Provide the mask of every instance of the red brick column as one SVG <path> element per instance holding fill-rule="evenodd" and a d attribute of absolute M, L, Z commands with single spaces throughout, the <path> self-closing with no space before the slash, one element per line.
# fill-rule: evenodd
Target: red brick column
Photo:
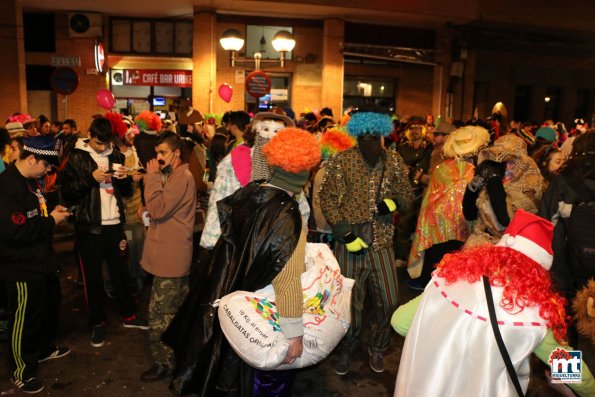
<path fill-rule="evenodd" d="M 212 111 L 213 107 L 213 94 L 216 90 L 215 86 L 216 78 L 216 47 L 218 43 L 216 14 L 210 10 L 204 10 L 196 9 L 194 14 L 193 29 L 193 73 L 192 104 L 193 108 L 198 110 L 204 114 Z"/>
<path fill-rule="evenodd" d="M 22 5 L 19 0 L 4 0 L 0 2 L 0 52 L 3 56 L 2 69 L 2 73 L 0 73 L 0 125 L 4 125 L 7 116 L 11 115 L 15 112 L 27 112 L 27 99 L 25 69 L 24 34 L 23 25 Z"/>
<path fill-rule="evenodd" d="M 322 84 L 321 107 L 331 107 L 336 120 L 340 119 L 342 111 L 342 105 L 344 74 L 344 68 L 343 55 L 341 51 L 341 43 L 344 39 L 344 21 L 337 19 L 328 19 L 324 21 L 322 60 Z"/>

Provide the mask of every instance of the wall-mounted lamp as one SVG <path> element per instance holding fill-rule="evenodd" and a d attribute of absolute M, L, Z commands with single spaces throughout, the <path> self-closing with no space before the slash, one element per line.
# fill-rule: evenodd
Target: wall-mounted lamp
<path fill-rule="evenodd" d="M 277 32 L 273 37 L 272 44 L 274 49 L 280 53 L 280 60 L 262 60 L 262 54 L 259 52 L 254 52 L 254 59 L 246 58 L 236 58 L 235 53 L 241 49 L 244 44 L 244 40 L 241 36 L 240 32 L 236 29 L 229 29 L 224 31 L 220 39 L 220 44 L 226 51 L 230 51 L 230 65 L 235 68 L 236 64 L 249 64 L 254 63 L 254 70 L 260 70 L 260 63 L 274 64 L 279 63 L 280 67 L 284 67 L 285 53 L 292 51 L 295 46 L 295 40 L 290 32 L 283 30 Z"/>

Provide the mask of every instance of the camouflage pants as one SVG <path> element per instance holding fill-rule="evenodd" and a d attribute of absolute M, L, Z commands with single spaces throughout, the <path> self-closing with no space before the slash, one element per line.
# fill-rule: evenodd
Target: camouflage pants
<path fill-rule="evenodd" d="M 148 336 L 149 346 L 149 352 L 154 363 L 163 364 L 173 366 L 173 351 L 161 342 L 161 336 L 168 326 L 182 303 L 188 292 L 189 287 L 188 282 L 188 276 L 169 278 L 165 278 L 154 276 L 149 307 L 149 332 Z"/>

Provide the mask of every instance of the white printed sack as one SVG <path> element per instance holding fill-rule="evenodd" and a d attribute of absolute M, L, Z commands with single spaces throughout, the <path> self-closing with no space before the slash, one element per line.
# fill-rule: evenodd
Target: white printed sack
<path fill-rule="evenodd" d="M 303 343 L 304 347 L 301 357 L 292 364 L 281 364 L 285 358 L 289 345 L 281 330 L 275 302 L 275 296 L 272 284 L 255 292 L 237 291 L 222 298 L 219 303 L 218 314 L 221 327 L 230 345 L 241 358 L 252 367 L 266 370 L 300 368 L 316 364 L 328 356 L 345 335 L 350 325 L 351 291 L 355 280 L 342 277 L 337 261 L 327 245 L 319 243 L 306 243 L 306 270 L 301 277 L 304 307 L 303 323 L 304 327 Z"/>

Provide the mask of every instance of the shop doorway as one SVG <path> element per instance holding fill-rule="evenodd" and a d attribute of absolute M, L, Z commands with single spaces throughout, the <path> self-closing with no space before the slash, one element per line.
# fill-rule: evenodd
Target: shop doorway
<path fill-rule="evenodd" d="M 284 108 L 291 107 L 291 74 L 283 73 L 267 73 L 271 80 L 272 85 L 270 93 L 262 97 L 258 98 L 253 97 L 247 93 L 245 95 L 246 111 L 254 113 L 268 111 L 274 107 Z"/>

